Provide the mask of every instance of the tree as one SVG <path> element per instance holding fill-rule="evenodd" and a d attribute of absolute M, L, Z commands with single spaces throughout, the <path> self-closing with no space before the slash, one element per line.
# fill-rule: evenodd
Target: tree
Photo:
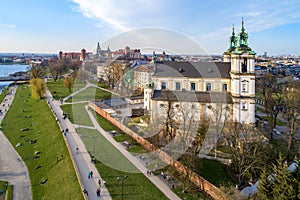
<path fill-rule="evenodd" d="M 272 183 L 268 177 L 268 174 L 266 169 L 265 168 L 261 174 L 260 179 L 260 180 L 258 188 L 258 198 L 262 200 L 269 200 L 272 196 L 272 191 L 273 187 Z"/>
<path fill-rule="evenodd" d="M 71 92 L 71 89 L 74 83 L 74 81 L 72 77 L 70 76 L 66 76 L 63 81 L 64 86 L 67 88 L 68 88 L 69 92 Z"/>
<path fill-rule="evenodd" d="M 272 168 L 271 173 L 269 176 L 265 173 L 264 175 L 264 172 L 260 178 L 260 181 L 258 189 L 258 197 L 261 197 L 261 199 L 268 199 L 285 200 L 289 200 L 298 199 L 297 195 L 299 194 L 299 182 L 300 184 L 299 168 L 294 172 L 289 172 L 288 169 L 286 161 L 285 161 L 283 156 L 279 155 L 281 156 L 277 159 L 277 163 L 272 165 Z"/>
<path fill-rule="evenodd" d="M 43 79 L 38 78 L 34 78 L 30 80 L 30 85 L 31 93 L 34 98 L 38 98 L 40 99 L 44 97 L 45 95 L 45 83 Z"/>
<path fill-rule="evenodd" d="M 65 60 L 55 60 L 57 61 L 52 61 L 48 63 L 48 67 L 50 72 L 52 76 L 55 81 L 59 79 L 58 78 L 62 75 L 62 73 L 66 67 L 65 68 L 67 61 Z"/>
<path fill-rule="evenodd" d="M 290 158 L 291 149 L 293 148 L 293 143 L 294 137 L 297 127 L 299 124 L 297 118 L 299 116 L 300 110 L 300 83 L 298 82 L 290 82 L 288 85 L 285 90 L 284 97 L 285 104 L 284 107 L 284 114 L 288 121 L 289 127 L 289 138 L 287 152 L 286 156 L 287 160 L 288 162 Z"/>
<path fill-rule="evenodd" d="M 264 167 L 267 167 L 268 164 L 273 162 L 273 158 L 272 155 L 276 155 L 269 144 L 262 143 L 263 137 L 258 131 L 253 129 L 250 125 L 238 123 L 231 123 L 226 123 L 226 129 L 224 135 L 226 142 L 228 145 L 229 151 L 232 159 L 232 163 L 230 164 L 230 168 L 236 173 L 238 177 L 239 185 L 249 180 L 253 180 L 258 177 L 259 177 Z"/>
<path fill-rule="evenodd" d="M 42 78 L 44 74 L 42 68 L 39 66 L 32 66 L 30 70 L 30 77 L 31 79 L 36 78 Z"/>
<path fill-rule="evenodd" d="M 282 88 L 281 86 L 277 84 L 276 77 L 270 73 L 266 73 L 262 78 L 258 79 L 256 88 L 258 88 L 258 92 L 262 94 L 262 98 L 265 106 L 265 111 L 267 115 L 267 119 L 269 123 L 269 127 L 270 131 L 269 140 L 272 141 L 273 139 L 273 129 L 276 127 L 277 123 L 277 118 L 280 111 L 282 111 L 283 105 L 283 97 Z"/>
<path fill-rule="evenodd" d="M 193 142 L 195 152 L 198 154 L 201 148 L 202 143 L 204 140 L 208 131 L 210 122 L 209 118 L 203 115 L 200 120 L 198 128 Z"/>

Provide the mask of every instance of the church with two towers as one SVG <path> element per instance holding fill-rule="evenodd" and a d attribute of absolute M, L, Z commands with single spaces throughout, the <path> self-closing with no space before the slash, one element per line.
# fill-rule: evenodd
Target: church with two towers
<path fill-rule="evenodd" d="M 255 124 L 255 52 L 248 46 L 248 35 L 245 30 L 244 23 L 242 20 L 242 26 L 240 31 L 236 36 L 234 26 L 229 41 L 229 48 L 223 53 L 223 62 L 180 62 L 168 61 L 155 64 L 155 71 L 152 77 L 152 82 L 147 85 L 144 90 L 144 109 L 148 110 L 153 122 L 159 122 L 166 118 L 166 111 L 171 104 L 173 111 L 172 117 L 180 122 L 186 114 L 182 110 L 188 110 L 188 115 L 192 115 L 195 120 L 201 120 L 202 117 L 209 117 L 216 116 L 217 111 L 221 117 L 220 120 L 231 119 L 231 121 L 246 124 Z"/>

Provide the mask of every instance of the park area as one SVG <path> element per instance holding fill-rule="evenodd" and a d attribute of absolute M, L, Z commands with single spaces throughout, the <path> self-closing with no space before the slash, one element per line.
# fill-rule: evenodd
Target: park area
<path fill-rule="evenodd" d="M 83 197 L 71 159 L 59 127 L 46 102 L 45 99 L 35 99 L 31 98 L 28 85 L 19 85 L 15 98 L 9 110 L 2 123 L 2 130 L 24 161 L 29 171 L 32 190 L 33 199 L 83 199 Z M 40 183 L 45 182 L 44 185 Z"/>

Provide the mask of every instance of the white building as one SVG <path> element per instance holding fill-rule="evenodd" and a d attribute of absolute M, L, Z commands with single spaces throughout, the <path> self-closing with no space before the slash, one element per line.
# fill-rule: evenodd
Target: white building
<path fill-rule="evenodd" d="M 134 87 L 137 88 L 143 88 L 147 85 L 146 84 L 151 82 L 151 77 L 154 72 L 154 66 L 142 65 L 141 65 L 134 69 Z"/>
<path fill-rule="evenodd" d="M 165 109 L 168 103 L 171 102 L 173 111 L 180 110 L 180 108 L 188 108 L 193 111 L 194 120 L 197 120 L 204 116 L 211 116 L 216 115 L 216 109 L 220 107 L 222 116 L 222 121 L 226 118 L 230 117 L 232 121 L 250 124 L 255 124 L 255 66 L 254 62 L 256 53 L 249 48 L 247 43 L 248 35 L 245 31 L 243 21 L 242 27 L 238 37 L 235 36 L 234 29 L 229 39 L 229 49 L 223 55 L 223 62 L 165 62 L 162 64 L 156 64 L 155 71 L 152 77 L 153 84 L 148 86 L 144 91 L 144 108 L 150 111 L 153 122 L 160 120 L 160 116 L 166 115 Z M 182 112 L 178 112 L 172 117 L 182 119 Z"/>

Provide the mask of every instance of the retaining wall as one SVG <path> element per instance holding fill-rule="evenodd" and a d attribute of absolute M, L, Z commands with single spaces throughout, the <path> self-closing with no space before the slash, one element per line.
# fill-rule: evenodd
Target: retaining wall
<path fill-rule="evenodd" d="M 168 164 L 173 166 L 178 172 L 183 174 L 188 175 L 189 180 L 199 187 L 200 189 L 210 195 L 212 198 L 220 200 L 232 200 L 232 198 L 230 197 L 208 181 L 191 170 L 187 169 L 183 164 L 178 161 L 174 160 L 165 152 L 161 150 L 157 154 L 160 159 Z M 128 135 L 138 143 L 145 149 L 150 152 L 153 151 L 158 150 L 151 143 L 142 137 L 137 134 L 126 126 L 121 123 L 115 119 L 109 114 L 92 102 L 89 102 L 89 107 L 93 109 L 96 112 L 109 121 L 123 132 Z"/>

